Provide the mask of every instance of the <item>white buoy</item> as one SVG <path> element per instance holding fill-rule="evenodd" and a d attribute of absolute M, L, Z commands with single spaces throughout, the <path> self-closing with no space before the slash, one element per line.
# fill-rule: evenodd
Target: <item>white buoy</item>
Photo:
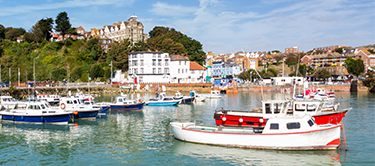
<path fill-rule="evenodd" d="M 241 117 L 239 120 L 240 123 L 243 123 L 243 119 Z"/>
<path fill-rule="evenodd" d="M 226 121 L 226 117 L 223 117 L 222 120 L 224 123 Z"/>
<path fill-rule="evenodd" d="M 263 119 L 259 119 L 259 122 L 262 123 L 265 121 Z"/>

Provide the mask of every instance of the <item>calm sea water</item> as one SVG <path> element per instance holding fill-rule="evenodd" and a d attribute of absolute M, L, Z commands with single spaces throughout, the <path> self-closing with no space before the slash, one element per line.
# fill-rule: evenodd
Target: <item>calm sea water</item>
<path fill-rule="evenodd" d="M 204 103 L 184 104 L 177 107 L 145 107 L 143 111 L 133 112 L 117 112 L 111 111 L 107 116 L 103 116 L 94 120 L 76 120 L 68 125 L 42 125 L 16 124 L 4 122 L 0 123 L 0 165 L 7 165 L 140 165 L 261 165 L 375 165 L 375 95 L 370 93 L 362 93 L 336 92 L 337 100 L 341 102 L 341 108 L 354 107 L 343 120 L 345 127 L 348 151 L 293 151 L 259 150 L 232 148 L 204 145 L 183 142 L 173 139 L 168 122 L 174 121 L 178 118 L 182 121 L 194 121 L 201 123 L 214 125 L 213 114 L 215 110 L 223 108 L 228 109 L 248 110 L 261 106 L 260 100 L 263 96 L 259 93 L 249 93 L 227 94 L 221 99 L 208 100 Z M 264 99 L 277 99 L 288 98 L 291 94 L 269 93 L 264 95 Z M 153 97 L 153 93 L 147 94 L 134 94 L 128 96 L 131 98 L 141 98 L 145 99 Z M 111 101 L 115 96 L 104 94 L 96 98 L 97 101 Z"/>

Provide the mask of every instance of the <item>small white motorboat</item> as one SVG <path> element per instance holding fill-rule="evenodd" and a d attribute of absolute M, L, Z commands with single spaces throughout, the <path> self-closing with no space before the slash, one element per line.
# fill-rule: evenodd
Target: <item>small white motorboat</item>
<path fill-rule="evenodd" d="M 326 125 L 317 125 L 314 120 L 310 115 L 294 116 L 280 115 L 280 116 L 269 119 L 265 127 L 243 128 L 239 128 L 231 127 L 231 128 L 201 125 L 199 126 L 194 123 L 188 122 L 171 122 L 171 129 L 175 138 L 184 141 L 214 145 L 261 149 L 276 149 L 299 150 L 315 150 L 336 149 L 340 143 L 340 133 L 341 125 L 328 124 Z"/>
<path fill-rule="evenodd" d="M 221 96 L 220 91 L 216 90 L 211 90 L 210 94 L 202 94 L 200 95 L 204 96 L 209 99 L 217 99 L 222 97 L 222 94 Z"/>
<path fill-rule="evenodd" d="M 190 92 L 190 95 L 193 97 L 195 97 L 195 101 L 200 102 L 204 102 L 206 100 L 206 96 L 204 96 L 200 94 L 199 94 L 195 91 L 194 90 Z"/>

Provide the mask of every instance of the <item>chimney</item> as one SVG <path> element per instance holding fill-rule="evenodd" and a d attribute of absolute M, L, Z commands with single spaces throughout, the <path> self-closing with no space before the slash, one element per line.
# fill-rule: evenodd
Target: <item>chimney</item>
<path fill-rule="evenodd" d="M 151 52 L 150 48 L 149 50 L 148 48 L 148 52 Z"/>
<path fill-rule="evenodd" d="M 158 52 L 158 50 L 154 50 L 157 52 Z"/>

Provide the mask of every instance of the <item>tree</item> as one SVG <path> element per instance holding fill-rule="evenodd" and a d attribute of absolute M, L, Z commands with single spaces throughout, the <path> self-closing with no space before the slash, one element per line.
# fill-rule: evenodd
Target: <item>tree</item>
<path fill-rule="evenodd" d="M 31 34 L 30 38 L 31 36 L 32 41 L 36 42 L 38 44 L 42 41 L 43 37 L 43 33 L 39 26 L 38 22 L 37 24 L 34 25 L 29 31 L 30 35 Z"/>
<path fill-rule="evenodd" d="M 284 56 L 282 55 L 277 55 L 275 56 L 274 57 L 274 58 L 277 62 L 276 66 L 277 65 L 278 67 L 278 63 L 282 60 L 283 60 Z"/>
<path fill-rule="evenodd" d="M 307 72 L 308 68 L 306 64 L 300 64 L 298 68 L 298 72 L 304 77 L 306 77 Z"/>
<path fill-rule="evenodd" d="M 173 28 L 155 26 L 153 30 L 148 33 L 150 37 L 147 42 L 147 47 L 152 50 L 158 50 L 171 54 L 187 54 L 190 60 L 190 61 L 194 61 L 202 65 L 203 65 L 205 61 L 204 54 L 205 56 L 205 52 L 202 51 L 202 44 L 198 41 L 187 36 L 178 31 L 177 31 Z"/>
<path fill-rule="evenodd" d="M 315 78 L 320 78 L 325 79 L 330 77 L 331 75 L 329 71 L 325 69 L 321 69 L 317 71 L 314 75 Z"/>
<path fill-rule="evenodd" d="M 115 67 L 124 71 L 127 71 L 128 69 L 128 57 L 131 43 L 126 39 L 121 42 L 114 42 L 111 44 L 111 48 L 109 52 L 108 53 L 110 56 L 112 58 L 114 67 Z"/>
<path fill-rule="evenodd" d="M 5 33 L 6 31 L 5 27 L 1 24 L 0 25 L 0 42 L 2 38 L 3 40 L 5 37 Z"/>
<path fill-rule="evenodd" d="M 21 28 L 16 28 L 8 27 L 7 29 L 6 27 L 5 38 L 11 40 L 11 41 L 15 41 L 18 39 L 16 38 L 24 34 L 25 33 L 26 33 L 25 29 Z"/>
<path fill-rule="evenodd" d="M 334 52 L 336 52 L 340 54 L 344 53 L 343 52 L 344 47 L 343 49 L 343 47 L 339 48 L 334 49 Z"/>
<path fill-rule="evenodd" d="M 67 71 L 64 69 L 55 69 L 52 73 L 52 80 L 57 81 L 61 81 L 65 78 L 66 78 Z"/>
<path fill-rule="evenodd" d="M 285 62 L 285 63 L 289 65 L 290 64 L 297 63 L 297 57 L 293 54 L 289 54 L 286 59 Z"/>
<path fill-rule="evenodd" d="M 354 75 L 358 77 L 361 74 L 365 71 L 365 67 L 363 63 L 363 60 L 359 59 L 355 59 L 351 57 L 348 57 L 346 61 L 345 60 L 346 67 L 349 73 Z"/>
<path fill-rule="evenodd" d="M 49 41 L 52 36 L 51 32 L 52 32 L 54 22 L 52 18 L 45 18 L 47 19 L 42 19 L 38 21 L 38 26 L 42 32 L 43 34 L 43 38 L 48 41 Z"/>
<path fill-rule="evenodd" d="M 56 18 L 55 20 L 56 24 L 56 27 L 54 29 L 58 32 L 60 32 L 63 38 L 64 41 L 64 37 L 66 33 L 67 34 L 71 28 L 71 26 L 69 18 L 66 12 L 64 11 L 65 12 L 60 12 Z"/>

